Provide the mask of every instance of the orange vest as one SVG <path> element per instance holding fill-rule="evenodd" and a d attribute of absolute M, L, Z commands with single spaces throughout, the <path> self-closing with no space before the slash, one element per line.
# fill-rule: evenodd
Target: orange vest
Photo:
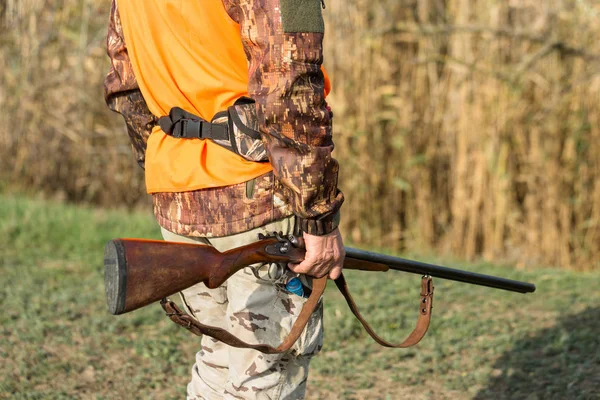
<path fill-rule="evenodd" d="M 126 45 L 138 84 L 151 112 L 157 116 L 168 115 L 170 108 L 177 106 L 210 121 L 215 114 L 234 104 L 237 99 L 248 94 L 248 65 L 243 48 L 239 25 L 232 20 L 226 12 L 221 0 L 121 0 L 117 2 Z M 147 143 L 145 170 L 147 193 L 178 192 L 230 185 L 245 182 L 272 170 L 269 163 L 250 162 L 209 140 L 174 138 L 163 133 L 159 127 L 155 127 Z M 331 85 L 326 77 L 326 93 Z"/>

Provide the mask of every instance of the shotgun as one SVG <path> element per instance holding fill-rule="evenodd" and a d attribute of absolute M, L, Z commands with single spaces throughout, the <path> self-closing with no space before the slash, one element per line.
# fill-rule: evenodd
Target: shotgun
<path fill-rule="evenodd" d="M 234 337 L 227 337 L 227 332 L 215 332 L 216 328 L 204 326 L 180 310 L 168 297 L 196 284 L 202 282 L 209 288 L 216 288 L 242 268 L 254 265 L 263 266 L 275 265 L 284 270 L 288 263 L 298 263 L 304 259 L 305 252 L 302 238 L 275 233 L 269 236 L 260 235 L 257 242 L 221 253 L 212 246 L 141 239 L 116 239 L 108 242 L 105 248 L 104 262 L 105 266 L 105 292 L 110 313 L 116 315 L 130 312 L 162 299 L 161 304 L 171 319 L 197 334 L 206 334 L 237 347 L 252 347 L 264 352 L 278 352 L 279 348 L 262 345 L 249 345 Z M 429 323 L 433 293 L 432 276 L 472 284 L 522 293 L 535 292 L 534 284 L 454 269 L 346 247 L 344 269 L 385 272 L 391 269 L 423 275 L 416 336 L 400 345 L 393 345 L 378 337 L 363 319 L 350 295 L 343 275 L 335 281 L 354 314 L 377 342 L 387 347 L 407 347 L 416 343 L 424 335 Z M 327 277 L 313 280 L 312 292 L 303 310 L 304 314 L 311 312 L 310 307 L 314 309 L 325 287 Z M 255 274 L 260 267 L 254 267 Z"/>

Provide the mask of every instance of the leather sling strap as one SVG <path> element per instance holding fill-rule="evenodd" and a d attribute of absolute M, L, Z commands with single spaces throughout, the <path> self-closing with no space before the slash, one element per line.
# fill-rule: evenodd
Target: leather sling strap
<path fill-rule="evenodd" d="M 193 333 L 199 336 L 204 334 L 212 337 L 232 347 L 255 349 L 263 353 L 270 354 L 281 353 L 289 350 L 299 337 L 304 329 L 316 307 L 325 289 L 327 282 L 327 276 L 314 280 L 311 294 L 304 305 L 289 334 L 277 348 L 264 344 L 250 344 L 238 338 L 224 329 L 203 324 L 188 314 L 182 311 L 175 303 L 168 299 L 162 299 L 161 304 L 169 317 L 172 321 L 184 327 Z"/>
<path fill-rule="evenodd" d="M 352 312 L 372 338 L 379 344 L 386 347 L 397 348 L 403 348 L 410 347 L 418 343 L 424 336 L 428 329 L 431 318 L 433 295 L 433 285 L 431 276 L 424 276 L 421 281 L 421 299 L 419 309 L 419 315 L 416 326 L 414 329 L 404 341 L 398 344 L 394 344 L 385 340 L 376 334 L 372 328 L 361 315 L 353 299 L 350 294 L 347 284 L 343 275 L 334 281 L 344 297 Z"/>
<path fill-rule="evenodd" d="M 301 334 L 318 304 L 327 284 L 327 276 L 313 280 L 312 292 L 300 313 L 289 334 L 277 348 L 263 344 L 251 344 L 244 342 L 224 329 L 203 324 L 188 314 L 182 311 L 175 303 L 168 299 L 163 299 L 160 303 L 171 320 L 197 335 L 208 335 L 232 347 L 249 348 L 268 354 L 280 353 L 289 350 Z M 335 282 L 346 301 L 352 312 L 372 338 L 381 345 L 386 347 L 403 348 L 412 346 L 418 343 L 426 333 L 430 323 L 434 288 L 432 282 L 432 278 L 428 276 L 423 277 L 421 283 L 421 293 L 419 307 L 419 316 L 415 328 L 404 341 L 398 344 L 393 344 L 379 337 L 363 318 L 350 294 L 343 273 Z"/>

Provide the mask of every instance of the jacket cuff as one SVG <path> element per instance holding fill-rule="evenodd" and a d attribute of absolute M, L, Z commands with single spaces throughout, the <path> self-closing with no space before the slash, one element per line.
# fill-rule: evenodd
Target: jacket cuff
<path fill-rule="evenodd" d="M 321 236 L 325 235 L 333 231 L 338 227 L 340 220 L 340 213 L 338 210 L 334 213 L 318 219 L 311 219 L 297 218 L 297 222 L 299 225 L 301 231 L 310 234 L 310 235 Z"/>

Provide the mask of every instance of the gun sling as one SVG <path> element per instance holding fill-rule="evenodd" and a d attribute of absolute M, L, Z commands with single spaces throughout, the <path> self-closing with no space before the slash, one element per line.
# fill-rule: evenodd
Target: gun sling
<path fill-rule="evenodd" d="M 232 347 L 249 348 L 268 354 L 280 353 L 289 350 L 301 334 L 318 304 L 324 292 L 327 282 L 327 276 L 313 280 L 312 292 L 300 313 L 289 334 L 278 347 L 262 344 L 250 344 L 241 340 L 224 329 L 203 324 L 182 310 L 173 302 L 166 298 L 161 301 L 161 305 L 171 320 L 197 335 L 208 335 Z M 391 343 L 378 336 L 362 316 L 349 292 L 343 273 L 335 282 L 352 312 L 372 338 L 382 346 L 396 348 L 404 348 L 412 346 L 418 343 L 426 333 L 430 323 L 434 288 L 431 276 L 423 276 L 421 283 L 421 290 L 419 306 L 419 315 L 415 328 L 404 341 L 398 344 Z"/>

